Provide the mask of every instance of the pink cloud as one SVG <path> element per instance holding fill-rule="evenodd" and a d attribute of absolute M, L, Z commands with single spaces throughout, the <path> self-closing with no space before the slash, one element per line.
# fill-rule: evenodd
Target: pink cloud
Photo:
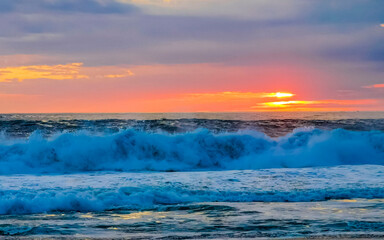
<path fill-rule="evenodd" d="M 364 86 L 364 88 L 384 88 L 384 84 L 373 84 L 375 85 Z"/>

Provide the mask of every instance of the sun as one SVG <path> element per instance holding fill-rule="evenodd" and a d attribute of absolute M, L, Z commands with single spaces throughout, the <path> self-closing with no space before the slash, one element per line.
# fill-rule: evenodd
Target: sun
<path fill-rule="evenodd" d="M 295 95 L 291 93 L 277 92 L 276 95 L 277 98 L 292 97 Z"/>
<path fill-rule="evenodd" d="M 269 93 L 264 96 L 267 97 L 282 98 L 289 98 L 295 96 L 295 94 L 286 92 L 275 92 L 273 93 Z"/>

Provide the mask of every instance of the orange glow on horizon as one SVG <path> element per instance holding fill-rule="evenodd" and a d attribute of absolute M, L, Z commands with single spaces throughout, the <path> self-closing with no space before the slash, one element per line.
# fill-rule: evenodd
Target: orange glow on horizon
<path fill-rule="evenodd" d="M 263 106 L 272 107 L 284 108 L 287 107 L 291 107 L 293 105 L 304 105 L 313 104 L 317 102 L 315 101 L 281 101 L 277 102 L 268 102 L 260 104 Z"/>
<path fill-rule="evenodd" d="M 246 99 L 277 98 L 289 98 L 294 96 L 295 94 L 291 93 L 281 92 L 268 93 L 248 92 L 238 92 L 226 91 L 228 92 L 208 93 L 198 93 L 186 94 L 186 96 L 197 98 L 202 98 L 223 99 Z"/>
<path fill-rule="evenodd" d="M 333 99 L 332 93 L 322 94 L 316 84 L 309 83 L 306 85 L 305 79 L 309 79 L 306 68 L 292 67 L 278 71 L 279 65 L 247 68 L 209 64 L 169 65 L 127 65 L 85 66 L 81 63 L 72 63 L 57 65 L 39 65 L 40 61 L 29 62 L 21 61 L 12 61 L 11 66 L 0 67 L 0 113 L 23 113 L 36 112 L 40 113 L 69 112 L 244 112 L 291 111 L 384 111 L 384 99 L 362 99 L 368 96 L 369 91 L 378 92 L 376 96 L 384 89 L 384 84 L 379 81 L 372 85 L 364 87 L 363 95 L 335 95 L 338 99 Z M 356 98 L 355 100 L 341 98 Z"/>
<path fill-rule="evenodd" d="M 251 107 L 256 110 L 265 111 L 265 110 L 270 111 L 353 111 L 357 110 L 357 106 L 364 106 L 377 104 L 377 100 L 373 99 L 361 99 L 357 100 L 328 100 L 306 101 L 299 101 L 297 100 L 289 101 L 267 102 L 258 104 L 257 106 Z"/>

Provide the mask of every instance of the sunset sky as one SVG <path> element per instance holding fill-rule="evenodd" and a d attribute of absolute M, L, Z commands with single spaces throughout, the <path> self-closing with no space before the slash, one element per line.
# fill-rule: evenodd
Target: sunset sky
<path fill-rule="evenodd" d="M 163 112 L 284 111 L 384 111 L 384 0 L 165 0 L 0 0 L 0 113 L 87 112 Z"/>

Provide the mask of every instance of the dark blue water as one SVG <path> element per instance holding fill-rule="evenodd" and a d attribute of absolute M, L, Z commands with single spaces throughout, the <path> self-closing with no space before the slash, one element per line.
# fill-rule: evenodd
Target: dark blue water
<path fill-rule="evenodd" d="M 358 131 L 384 130 L 384 112 L 339 112 L 321 113 L 305 112 L 285 113 L 274 112 L 270 113 L 143 113 L 99 114 L 6 114 L 0 115 L 0 130 L 5 133 L 10 135 L 23 137 L 28 136 L 33 132 L 38 130 L 45 134 L 49 134 L 66 131 L 73 131 L 86 130 L 94 132 L 108 132 L 112 133 L 127 129 L 132 129 L 151 132 L 162 131 L 172 133 L 179 133 L 191 131 L 201 128 L 209 129 L 214 132 L 235 132 L 241 130 L 253 130 L 262 132 L 272 137 L 283 136 L 297 128 L 312 127 L 321 129 L 330 130 L 339 128 Z"/>

